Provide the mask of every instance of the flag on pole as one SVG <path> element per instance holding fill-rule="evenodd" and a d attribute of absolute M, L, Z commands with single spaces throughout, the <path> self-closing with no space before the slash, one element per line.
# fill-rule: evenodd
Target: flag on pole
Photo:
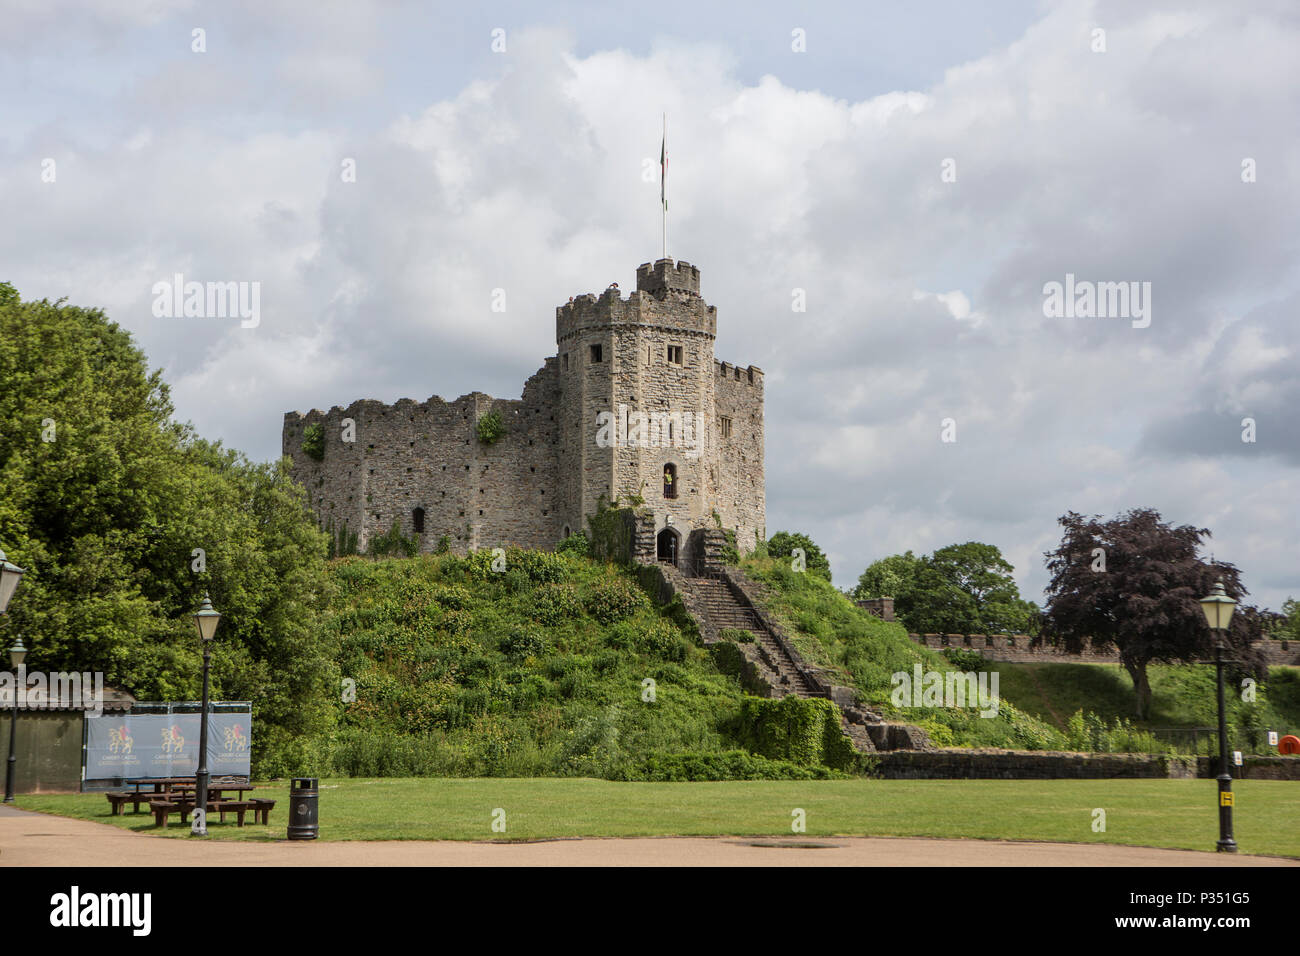
<path fill-rule="evenodd" d="M 661 145 L 661 155 L 660 159 L 661 169 L 661 202 L 665 211 L 667 210 L 666 187 L 666 128 Z"/>

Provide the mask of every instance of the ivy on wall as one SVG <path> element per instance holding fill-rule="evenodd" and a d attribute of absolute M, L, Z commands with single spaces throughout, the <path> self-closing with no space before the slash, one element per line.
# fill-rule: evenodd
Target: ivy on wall
<path fill-rule="evenodd" d="M 324 428 L 322 423 L 317 422 L 307 426 L 304 430 L 301 448 L 305 454 L 317 461 L 322 461 L 325 453 Z"/>
<path fill-rule="evenodd" d="M 609 505 L 602 496 L 598 501 L 596 513 L 587 517 L 590 530 L 589 539 L 589 554 L 600 559 L 626 563 L 631 556 L 634 523 L 632 510 Z"/>
<path fill-rule="evenodd" d="M 492 445 L 505 436 L 507 429 L 501 414 L 497 410 L 492 410 L 480 417 L 477 422 L 476 429 L 478 440 L 485 445 Z"/>
<path fill-rule="evenodd" d="M 801 698 L 789 696 L 782 699 L 745 697 L 735 723 L 734 734 L 747 750 L 769 758 L 786 760 L 801 766 L 822 765 L 836 769 L 853 769 L 858 763 L 858 755 L 851 742 L 841 731 L 839 709 L 832 701 L 822 698 Z"/>

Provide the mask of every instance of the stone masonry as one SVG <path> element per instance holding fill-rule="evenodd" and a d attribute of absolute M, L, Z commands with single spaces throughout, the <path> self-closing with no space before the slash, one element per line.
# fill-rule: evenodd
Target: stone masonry
<path fill-rule="evenodd" d="M 435 551 L 444 535 L 456 553 L 494 547 L 550 548 L 570 533 L 582 530 L 602 500 L 638 503 L 652 514 L 656 544 L 678 558 L 691 531 L 720 527 L 734 532 L 739 550 L 750 551 L 765 535 L 763 372 L 715 360 L 716 310 L 700 297 L 700 271 L 689 263 L 667 259 L 638 266 L 635 291 L 624 298 L 615 283 L 599 295 L 583 294 L 556 308 L 557 352 L 526 382 L 521 399 L 496 399 L 477 391 L 449 402 L 435 396 L 421 403 L 405 398 L 392 405 L 371 400 L 283 416 L 282 451 L 292 459 L 294 476 L 306 489 L 321 526 L 357 533 L 359 549 L 397 522 L 403 534 L 417 537 L 421 552 Z M 506 435 L 490 445 L 477 439 L 478 421 L 491 411 L 502 415 Z M 302 451 L 305 429 L 319 422 L 324 428 L 324 456 L 320 462 Z"/>

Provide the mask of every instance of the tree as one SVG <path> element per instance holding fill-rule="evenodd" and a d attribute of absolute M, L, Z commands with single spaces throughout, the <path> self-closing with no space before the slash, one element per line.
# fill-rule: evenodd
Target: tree
<path fill-rule="evenodd" d="M 917 558 L 910 552 L 881 559 L 864 570 L 853 596 L 858 599 L 893 596 L 896 616 L 911 631 L 918 633 L 1033 633 L 1038 611 L 1035 605 L 1021 599 L 1012 574 L 1014 568 L 1002 556 L 998 547 L 974 541 L 940 548 L 931 555 Z"/>
<path fill-rule="evenodd" d="M 856 600 L 867 600 L 885 597 L 898 598 L 902 593 L 910 592 L 920 561 L 910 550 L 900 555 L 892 555 L 875 561 L 864 570 L 860 576 L 857 585 L 851 590 L 851 596 Z"/>
<path fill-rule="evenodd" d="M 781 532 L 775 534 L 766 542 L 768 556 L 778 559 L 792 559 L 795 548 L 802 549 L 807 572 L 819 575 L 827 580 L 831 580 L 831 572 L 828 558 L 809 536 L 801 533 Z"/>
<path fill-rule="evenodd" d="M 1282 613 L 1273 615 L 1268 628 L 1270 635 L 1276 639 L 1300 641 L 1300 601 L 1290 598 L 1282 604 Z"/>
<path fill-rule="evenodd" d="M 1246 594 L 1235 565 L 1203 561 L 1198 554 L 1203 540 L 1210 537 L 1209 529 L 1167 525 L 1154 509 L 1135 509 L 1108 521 L 1071 512 L 1058 519 L 1064 530 L 1060 547 L 1044 555 L 1051 576 L 1040 638 L 1060 640 L 1069 652 L 1080 652 L 1088 641 L 1101 650 L 1113 645 L 1134 683 L 1136 717 L 1144 720 L 1150 713 L 1151 691 L 1146 669 L 1151 662 L 1199 661 L 1213 654 L 1213 639 L 1198 602 L 1221 579 L 1229 596 L 1240 602 Z M 1263 676 L 1251 643 L 1260 636 L 1261 615 L 1254 607 L 1242 606 L 1234 616 L 1228 635 L 1229 655 Z"/>
<path fill-rule="evenodd" d="M 206 589 L 223 616 L 213 651 L 213 697 L 252 701 L 260 732 L 254 735 L 254 760 L 299 746 L 306 736 L 327 729 L 332 713 L 326 691 L 334 686 L 332 654 L 315 627 L 326 539 L 307 510 L 304 491 L 290 479 L 286 461 L 262 465 L 196 436 L 191 426 L 173 421 L 167 386 L 124 331 L 98 311 L 42 301 L 23 303 L 10 285 L 0 284 L 0 486 L 0 545 L 29 572 L 9 609 L 9 632 L 27 635 L 33 669 L 103 672 L 105 682 L 148 700 L 193 700 L 199 698 L 201 653 L 190 617 Z"/>

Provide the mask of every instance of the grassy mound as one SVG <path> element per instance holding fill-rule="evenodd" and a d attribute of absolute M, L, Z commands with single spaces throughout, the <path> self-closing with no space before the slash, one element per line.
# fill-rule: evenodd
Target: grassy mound
<path fill-rule="evenodd" d="M 813 574 L 793 572 L 787 562 L 760 556 L 747 557 L 742 568 L 752 578 L 768 586 L 768 610 L 787 628 L 797 648 L 807 659 L 833 671 L 846 684 L 857 689 L 866 705 L 887 717 L 925 728 L 937 746 L 995 747 L 1013 749 L 1067 749 L 1067 742 L 1061 732 L 1003 699 L 996 716 L 982 719 L 975 708 L 897 707 L 890 701 L 893 673 L 911 673 L 918 662 L 924 671 L 945 672 L 959 670 L 947 658 L 910 640 L 901 624 L 882 621 L 855 605 L 827 580 Z"/>
<path fill-rule="evenodd" d="M 326 630 L 346 682 L 337 709 L 337 731 L 317 743 L 313 761 L 325 772 L 351 776 L 582 776 L 615 779 L 802 779 L 833 774 L 844 762 L 772 733 L 775 717 L 746 697 L 736 680 L 721 673 L 695 639 L 679 605 L 656 606 L 629 571 L 578 556 L 511 549 L 494 568 L 492 552 L 377 561 L 349 557 L 330 564 Z M 805 722 L 817 726 L 823 715 L 810 712 Z M 804 709 L 823 702 L 795 702 Z"/>

